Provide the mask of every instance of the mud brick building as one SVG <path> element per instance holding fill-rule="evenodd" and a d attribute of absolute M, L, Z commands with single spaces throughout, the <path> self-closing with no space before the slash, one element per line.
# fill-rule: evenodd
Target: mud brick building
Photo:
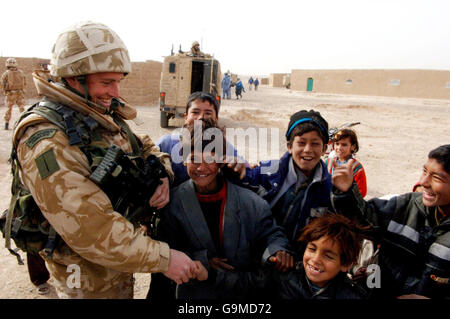
<path fill-rule="evenodd" d="M 269 86 L 272 87 L 283 87 L 283 77 L 286 76 L 286 73 L 273 73 L 269 75 Z"/>
<path fill-rule="evenodd" d="M 433 99 L 450 99 L 450 71 L 444 70 L 403 70 L 384 69 L 380 70 L 292 70 L 291 75 L 291 89 L 299 91 L 323 93 L 343 94 L 377 96 L 399 97 Z"/>

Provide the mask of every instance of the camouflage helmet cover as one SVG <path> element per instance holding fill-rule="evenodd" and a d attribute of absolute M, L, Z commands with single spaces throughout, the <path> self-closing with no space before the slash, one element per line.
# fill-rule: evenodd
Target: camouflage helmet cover
<path fill-rule="evenodd" d="M 9 67 L 17 67 L 17 62 L 15 58 L 8 58 L 5 62 L 5 66 L 8 68 Z"/>
<path fill-rule="evenodd" d="M 128 51 L 124 43 L 116 33 L 104 24 L 89 21 L 76 24 L 63 31 L 58 37 L 52 51 L 52 58 L 50 62 L 50 75 L 58 77 L 67 77 L 105 72 L 110 72 L 131 73 L 131 63 Z"/>
<path fill-rule="evenodd" d="M 192 44 L 192 48 L 193 47 L 200 44 L 199 43 L 198 41 L 194 41 Z"/>

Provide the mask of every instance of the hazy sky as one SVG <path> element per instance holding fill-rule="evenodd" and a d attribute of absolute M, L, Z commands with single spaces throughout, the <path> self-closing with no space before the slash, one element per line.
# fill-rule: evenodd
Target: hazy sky
<path fill-rule="evenodd" d="M 227 1 L 205 0 L 166 0 L 160 1 L 124 0 L 80 0 L 75 2 L 50 0 L 13 0 L 3 7 L 0 22 L 0 56 L 9 56 L 51 58 L 51 49 L 58 34 L 67 27 L 76 22 L 90 20 L 104 23 L 116 31 L 128 47 L 132 61 L 156 60 L 163 61 L 163 56 L 169 55 L 173 44 L 176 52 L 181 44 L 183 51 L 188 51 L 192 42 L 197 39 L 202 45 L 202 51 L 212 54 L 221 62 L 222 70 L 245 75 L 264 75 L 289 72 L 293 69 L 382 69 L 437 69 L 450 70 L 450 1 L 446 0 L 274 0 L 231 0 Z"/>

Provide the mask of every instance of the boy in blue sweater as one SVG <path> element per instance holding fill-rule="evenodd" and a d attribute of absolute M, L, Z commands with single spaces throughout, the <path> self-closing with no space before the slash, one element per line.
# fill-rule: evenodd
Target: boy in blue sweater
<path fill-rule="evenodd" d="M 278 225 L 282 226 L 291 244 L 295 247 L 302 228 L 309 223 L 311 218 L 321 216 L 331 208 L 330 198 L 331 184 L 331 178 L 321 157 L 326 151 L 328 140 L 328 124 L 319 112 L 302 110 L 292 115 L 286 133 L 287 147 L 288 151 L 278 160 L 262 161 L 259 166 L 253 169 L 247 169 L 245 180 L 249 187 L 255 189 L 258 194 L 268 201 Z"/>
<path fill-rule="evenodd" d="M 194 92 L 188 97 L 184 119 L 185 119 L 185 125 L 193 124 L 194 120 L 211 119 L 217 122 L 219 119 L 218 115 L 220 106 L 214 96 L 206 92 Z M 186 168 L 183 164 L 181 153 L 181 135 L 179 131 L 175 131 L 171 134 L 165 135 L 159 138 L 156 144 L 160 149 L 161 152 L 168 153 L 171 157 L 172 169 L 174 173 L 174 180 L 170 187 L 175 187 L 189 179 Z M 236 161 L 232 161 L 226 165 L 230 170 L 235 172 L 242 177 L 245 175 L 245 167 L 247 164 L 245 160 L 239 156 L 236 149 L 231 144 L 227 142 L 226 150 L 226 154 L 231 156 Z"/>

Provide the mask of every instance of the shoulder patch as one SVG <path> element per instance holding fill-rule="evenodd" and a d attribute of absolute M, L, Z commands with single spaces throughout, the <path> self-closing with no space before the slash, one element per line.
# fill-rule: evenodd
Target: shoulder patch
<path fill-rule="evenodd" d="M 27 140 L 26 145 L 31 149 L 40 141 L 44 139 L 53 137 L 55 134 L 57 130 L 58 129 L 52 128 L 48 129 L 46 129 L 39 131 L 35 133 Z"/>
<path fill-rule="evenodd" d="M 50 149 L 42 154 L 34 160 L 38 169 L 41 179 L 44 179 L 60 169 L 60 168 L 56 160 L 55 155 L 53 149 Z"/>

